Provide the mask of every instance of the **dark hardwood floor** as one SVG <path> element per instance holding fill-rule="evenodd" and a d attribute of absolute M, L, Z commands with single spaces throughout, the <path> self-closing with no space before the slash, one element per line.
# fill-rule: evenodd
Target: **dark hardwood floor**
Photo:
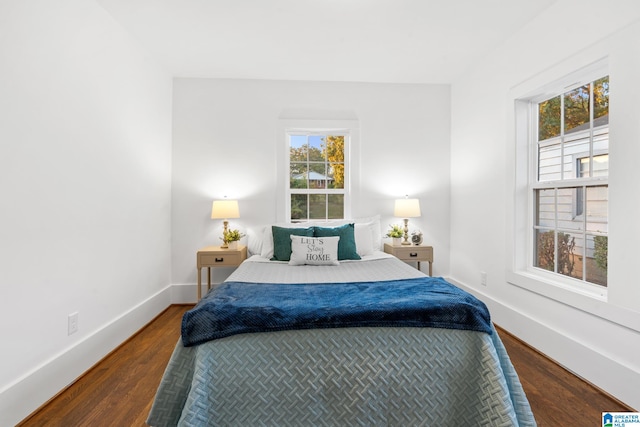
<path fill-rule="evenodd" d="M 170 307 L 137 334 L 118 348 L 70 386 L 20 424 L 20 426 L 92 426 L 144 426 L 157 387 L 180 333 L 180 320 L 183 313 L 191 307 L 175 305 Z M 584 381 L 578 378 L 498 327 L 501 337 L 521 380 L 539 426 L 601 426 L 601 411 L 632 411 Z"/>
<path fill-rule="evenodd" d="M 162 375 L 180 335 L 180 324 L 183 313 L 193 306 L 172 305 L 144 328 L 96 365 L 67 389 L 63 391 L 18 426 L 76 427 L 81 426 L 97 427 L 102 426 L 146 426 L 145 422 Z"/>
<path fill-rule="evenodd" d="M 581 379 L 497 326 L 496 327 L 519 377 L 539 426 L 602 426 L 602 412 L 622 412 L 634 410 L 611 397 L 589 383 Z"/>

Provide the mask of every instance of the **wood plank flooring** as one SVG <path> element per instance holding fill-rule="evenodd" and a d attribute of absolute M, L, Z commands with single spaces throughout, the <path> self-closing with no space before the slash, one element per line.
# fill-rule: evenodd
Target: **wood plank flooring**
<path fill-rule="evenodd" d="M 602 426 L 602 412 L 618 412 L 633 411 L 633 409 L 614 399 L 589 383 L 581 379 L 500 328 L 496 327 L 519 377 L 539 426 Z"/>
<path fill-rule="evenodd" d="M 182 314 L 192 306 L 173 305 L 137 334 L 118 348 L 65 390 L 21 423 L 20 426 L 89 426 L 93 427 L 110 426 L 144 426 L 157 387 L 180 333 L 180 321 Z M 631 410 L 580 379 L 502 330 L 497 328 L 518 373 L 539 426 L 600 426 L 601 411 L 627 411 Z"/>
<path fill-rule="evenodd" d="M 98 427 L 103 426 L 144 426 L 159 382 L 180 334 L 180 324 L 183 313 L 193 306 L 172 305 L 152 322 L 96 365 L 67 389 L 59 394 L 19 426 L 75 427 L 84 426 Z"/>

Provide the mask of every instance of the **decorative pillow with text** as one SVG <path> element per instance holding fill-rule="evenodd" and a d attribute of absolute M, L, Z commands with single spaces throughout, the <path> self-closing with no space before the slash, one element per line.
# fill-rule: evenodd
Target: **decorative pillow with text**
<path fill-rule="evenodd" d="M 291 246 L 292 250 L 289 265 L 338 265 L 338 248 L 339 236 L 329 237 L 312 237 L 291 235 Z"/>

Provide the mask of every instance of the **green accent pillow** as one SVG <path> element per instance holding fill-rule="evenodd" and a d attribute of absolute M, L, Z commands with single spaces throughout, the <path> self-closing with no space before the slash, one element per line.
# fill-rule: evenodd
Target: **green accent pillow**
<path fill-rule="evenodd" d="M 301 228 L 287 228 L 275 226 L 272 226 L 272 231 L 274 247 L 274 254 L 271 260 L 284 261 L 289 261 L 291 256 L 292 249 L 290 236 L 295 235 L 300 236 L 313 237 L 314 230 L 313 227 Z"/>
<path fill-rule="evenodd" d="M 356 248 L 355 234 L 354 233 L 355 228 L 353 222 L 342 226 L 329 228 L 321 227 L 314 227 L 314 237 L 322 237 L 339 236 L 340 238 L 338 245 L 338 260 L 360 260 L 361 258 L 358 254 Z"/>

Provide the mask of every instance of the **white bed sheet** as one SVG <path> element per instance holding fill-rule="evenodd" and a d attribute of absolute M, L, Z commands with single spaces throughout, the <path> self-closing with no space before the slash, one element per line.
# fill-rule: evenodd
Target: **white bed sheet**
<path fill-rule="evenodd" d="M 276 261 L 271 261 L 256 255 L 249 258 L 228 277 L 227 281 L 234 281 L 254 283 L 336 283 L 380 281 L 425 277 L 424 273 L 388 254 L 379 251 L 360 260 L 342 261 L 336 266 L 316 266 L 312 265 L 292 266 L 286 262 Z"/>

